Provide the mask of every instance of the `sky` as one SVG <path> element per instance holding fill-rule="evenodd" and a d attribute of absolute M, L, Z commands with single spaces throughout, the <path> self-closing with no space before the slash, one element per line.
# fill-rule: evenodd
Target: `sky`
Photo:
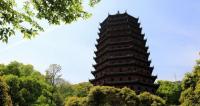
<path fill-rule="evenodd" d="M 96 41 L 98 37 L 97 32 L 98 34 L 99 23 L 103 21 L 109 14 L 116 14 L 118 10 L 121 13 L 127 11 L 127 13 L 135 17 L 139 17 L 139 21 L 147 39 L 147 44 L 149 47 L 151 63 L 154 68 L 153 75 L 157 75 L 159 80 L 169 80 L 173 81 L 177 80 L 181 80 L 186 72 L 190 72 L 195 64 L 195 60 L 199 58 L 200 46 L 200 0 L 194 0 L 191 1 L 187 0 L 121 0 L 100 0 L 102 1 L 92 8 L 86 5 L 85 6 L 86 9 L 93 14 L 92 17 L 86 20 L 79 19 L 79 20 L 70 24 L 57 26 L 49 26 L 44 29 L 47 29 L 32 40 L 23 40 L 20 34 L 10 38 L 8 44 L 0 42 L 0 64 L 7 64 L 12 61 L 18 61 L 27 64 L 31 64 L 43 74 L 50 64 L 60 64 L 62 67 L 62 78 L 72 83 L 78 83 L 87 81 L 93 78 L 92 74 L 90 73 L 93 69 L 92 64 L 96 64 L 93 59 Z M 86 0 L 84 4 L 88 3 Z"/>

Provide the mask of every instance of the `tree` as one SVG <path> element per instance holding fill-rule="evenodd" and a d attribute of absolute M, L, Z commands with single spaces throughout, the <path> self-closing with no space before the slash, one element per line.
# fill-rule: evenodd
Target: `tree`
<path fill-rule="evenodd" d="M 159 80 L 158 83 L 160 85 L 156 93 L 156 95 L 157 95 L 163 98 L 166 102 L 166 104 L 171 105 L 179 105 L 180 103 L 179 104 L 179 99 L 181 92 L 181 83 L 179 82 L 173 82 L 169 81 Z"/>
<path fill-rule="evenodd" d="M 103 86 L 95 86 L 90 89 L 89 94 L 85 97 L 69 97 L 71 98 L 67 99 L 66 106 L 134 106 L 138 104 L 139 98 L 138 100 L 137 96 L 134 91 L 133 91 L 128 88 L 118 89 L 118 88 Z"/>
<path fill-rule="evenodd" d="M 74 96 L 71 97 L 66 101 L 65 106 L 88 106 L 87 103 L 87 98 L 85 97 L 72 97 Z"/>
<path fill-rule="evenodd" d="M 12 106 L 12 102 L 10 97 L 8 93 L 8 86 L 2 77 L 0 75 L 0 105 L 3 106 Z"/>
<path fill-rule="evenodd" d="M 86 97 L 89 93 L 90 89 L 94 86 L 89 82 L 84 82 L 80 83 L 77 84 L 73 85 L 72 86 L 73 92 L 73 96 L 82 97 Z"/>
<path fill-rule="evenodd" d="M 56 103 L 58 103 L 60 99 L 63 103 L 64 102 L 63 98 L 61 99 L 60 98 L 55 100 L 50 103 L 50 101 L 52 97 L 51 93 L 52 87 L 49 83 L 46 82 L 45 78 L 46 77 L 34 69 L 35 68 L 31 65 L 25 65 L 21 63 L 14 61 L 16 62 L 12 62 L 7 65 L 0 65 L 0 73 L 3 79 L 5 79 L 5 81 L 8 86 L 7 88 L 8 94 L 12 100 L 13 101 L 8 103 L 12 103 L 15 106 L 28 106 L 32 105 L 37 106 L 41 106 L 47 105 L 52 106 L 56 106 Z M 54 95 L 57 97 L 60 97 L 56 95 Z"/>
<path fill-rule="evenodd" d="M 53 102 L 54 93 L 57 91 L 56 88 L 57 85 L 61 77 L 61 73 L 60 75 L 61 70 L 61 66 L 56 64 L 51 64 L 47 70 L 46 71 L 46 77 L 47 83 L 48 81 L 51 86 L 52 86 L 51 95 L 52 95 L 51 102 Z"/>
<path fill-rule="evenodd" d="M 165 101 L 161 98 L 155 95 L 145 92 L 139 95 L 135 95 L 137 94 L 132 90 L 126 87 L 121 89 L 113 87 L 103 86 L 95 86 L 90 89 L 89 94 L 85 97 L 81 97 L 73 96 L 68 98 L 66 102 L 66 106 L 165 106 Z"/>
<path fill-rule="evenodd" d="M 165 106 L 165 101 L 161 98 L 155 95 L 153 95 L 147 92 L 144 92 L 140 94 L 139 97 L 140 102 L 139 106 L 145 106 L 143 105 L 148 106 Z"/>
<path fill-rule="evenodd" d="M 194 67 L 193 71 L 189 73 L 186 73 L 181 85 L 183 90 L 181 94 L 181 96 L 179 100 L 180 100 L 182 106 L 189 106 L 187 105 L 195 106 L 200 104 L 200 59 L 196 61 L 196 65 Z"/>
<path fill-rule="evenodd" d="M 8 92 L 11 97 L 13 105 L 16 106 L 18 106 L 20 102 L 23 102 L 22 98 L 23 98 L 20 93 L 19 90 L 20 92 L 20 81 L 19 77 L 11 74 L 9 75 L 4 76 L 6 82 L 9 87 L 9 92 Z"/>
<path fill-rule="evenodd" d="M 77 20 L 79 18 L 88 18 L 91 14 L 84 10 L 83 5 L 83 1 L 81 0 L 30 0 L 23 2 L 23 6 L 21 9 L 19 5 L 22 2 L 15 0 L 1 0 L 0 3 L 0 32 L 0 40 L 4 42 L 8 42 L 8 38 L 13 35 L 18 31 L 22 33 L 24 38 L 26 38 L 30 39 L 38 34 L 39 32 L 44 30 L 42 26 L 38 24 L 38 19 L 41 20 L 45 20 L 50 23 L 48 24 L 53 24 L 58 25 L 62 23 L 67 24 Z M 90 0 L 90 6 L 94 6 L 94 4 L 95 4 L 101 0 Z"/>

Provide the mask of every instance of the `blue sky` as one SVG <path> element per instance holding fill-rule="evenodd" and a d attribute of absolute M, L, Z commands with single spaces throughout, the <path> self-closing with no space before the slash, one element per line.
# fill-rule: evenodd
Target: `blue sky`
<path fill-rule="evenodd" d="M 62 77 L 72 83 L 80 83 L 78 82 L 88 81 L 88 79 L 93 78 L 90 72 L 94 68 L 92 68 L 95 46 L 99 24 L 101 22 L 108 16 L 108 13 L 113 14 L 117 13 L 117 11 L 123 12 L 127 10 L 128 13 L 133 16 L 138 17 L 147 39 L 147 44 L 149 47 L 150 54 L 150 59 L 152 59 L 152 64 L 155 68 L 153 74 L 158 75 L 158 79 L 169 80 L 175 81 L 175 75 L 177 80 L 181 80 L 186 72 L 191 71 L 195 63 L 195 60 L 198 59 L 198 53 L 200 49 L 200 1 L 196 0 L 191 1 L 187 0 L 117 0 L 103 0 L 93 8 L 86 6 L 86 9 L 94 15 L 90 19 L 84 20 L 81 19 L 68 25 L 52 26 L 47 26 L 45 32 L 40 33 L 40 35 L 31 40 L 23 40 L 19 34 L 11 38 L 8 44 L 0 43 L 0 63 L 8 63 L 15 60 L 28 64 L 33 64 L 36 69 L 43 73 L 45 72 L 49 65 L 54 63 L 62 65 Z M 46 24 L 42 22 L 41 24 Z"/>

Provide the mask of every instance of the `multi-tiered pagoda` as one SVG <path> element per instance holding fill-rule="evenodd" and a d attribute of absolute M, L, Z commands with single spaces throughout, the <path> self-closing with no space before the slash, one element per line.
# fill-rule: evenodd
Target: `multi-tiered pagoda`
<path fill-rule="evenodd" d="M 154 82 L 157 76 L 152 76 L 153 67 L 150 66 L 151 62 L 148 58 L 150 54 L 148 51 L 148 46 L 146 46 L 146 39 L 144 39 L 144 34 L 142 34 L 142 28 L 140 28 L 140 23 L 138 22 L 138 18 L 133 17 L 127 14 L 128 13 L 120 14 L 119 13 L 114 15 L 110 15 L 100 24 L 101 28 L 99 30 L 99 39 L 97 39 L 97 45 L 95 45 L 97 49 L 95 52 L 96 57 L 93 58 L 96 62 L 94 66 L 95 71 L 90 72 L 96 77 L 89 81 L 94 85 L 112 86 L 120 88 L 124 87 L 128 87 L 138 92 L 144 91 L 153 92 L 157 91 L 158 85 L 154 84 Z"/>

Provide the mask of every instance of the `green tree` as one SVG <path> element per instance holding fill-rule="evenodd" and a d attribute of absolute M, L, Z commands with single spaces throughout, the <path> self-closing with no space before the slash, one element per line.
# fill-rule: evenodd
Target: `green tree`
<path fill-rule="evenodd" d="M 90 83 L 88 82 L 83 82 L 78 84 L 72 85 L 73 92 L 73 96 L 82 97 L 86 97 L 89 93 L 90 89 L 94 86 Z"/>
<path fill-rule="evenodd" d="M 166 104 L 171 105 L 179 105 L 180 103 L 179 104 L 179 99 L 181 92 L 181 83 L 179 82 L 173 82 L 169 81 L 159 80 L 158 83 L 160 85 L 156 93 L 156 95 L 157 95 L 163 98 L 166 102 Z"/>
<path fill-rule="evenodd" d="M 19 91 L 20 91 L 20 81 L 19 77 L 12 74 L 4 76 L 6 82 L 9 87 L 9 92 L 8 92 L 11 97 L 13 105 L 16 106 L 18 106 L 20 102 L 23 102 L 22 98 L 23 98 Z"/>
<path fill-rule="evenodd" d="M 66 106 L 165 106 L 165 101 L 161 98 L 155 95 L 145 92 L 139 95 L 135 95 L 137 94 L 132 90 L 126 87 L 121 89 L 113 87 L 103 86 L 95 86 L 90 89 L 89 94 L 85 97 L 79 97 L 75 96 L 69 97 L 66 101 Z"/>
<path fill-rule="evenodd" d="M 87 103 L 87 98 L 85 97 L 72 97 L 74 96 L 71 97 L 66 101 L 65 106 L 89 106 Z"/>
<path fill-rule="evenodd" d="M 34 69 L 32 65 L 25 65 L 21 63 L 14 61 L 16 62 L 11 62 L 10 64 L 6 65 L 0 65 L 0 71 L 1 77 L 2 75 L 6 82 L 6 83 L 8 86 L 8 93 L 10 96 L 12 100 L 12 104 L 15 106 L 39 106 L 47 104 L 50 106 L 56 106 L 62 99 L 62 102 L 64 102 L 64 98 L 59 98 L 60 96 L 55 95 L 57 99 L 56 99 L 50 103 L 51 97 L 52 99 L 51 91 L 53 87 L 47 82 L 46 81 L 45 76 L 40 73 Z"/>
<path fill-rule="evenodd" d="M 67 24 L 77 20 L 79 18 L 87 18 L 91 15 L 86 10 L 85 12 L 83 5 L 83 1 L 81 0 L 29 0 L 24 2 L 15 0 L 1 0 L 0 3 L 0 40 L 4 42 L 8 42 L 8 38 L 16 33 L 17 31 L 22 33 L 24 38 L 28 38 L 29 39 L 33 37 L 39 33 L 39 32 L 44 30 L 42 26 L 38 24 L 38 20 L 45 20 L 50 23 L 48 24 L 53 24 L 58 25 L 62 23 Z M 96 3 L 100 1 L 98 0 L 90 0 L 90 6 L 92 6 Z M 19 7 L 20 3 L 23 3 L 23 8 Z"/>
<path fill-rule="evenodd" d="M 8 87 L 6 83 L 0 75 L 0 105 L 3 106 L 12 106 L 12 102 L 10 96 L 8 94 Z"/>
<path fill-rule="evenodd" d="M 139 96 L 140 103 L 139 106 L 165 106 L 165 101 L 161 98 L 155 95 L 153 95 L 147 92 L 143 92 L 145 93 L 141 93 Z"/>
<path fill-rule="evenodd" d="M 197 60 L 196 65 L 194 67 L 193 71 L 189 73 L 186 73 L 186 74 L 182 82 L 182 86 L 183 92 L 182 90 L 181 96 L 179 100 L 180 100 L 182 106 L 195 106 L 200 104 L 200 60 Z"/>
<path fill-rule="evenodd" d="M 73 85 L 63 79 L 60 79 L 60 80 L 57 86 L 57 90 L 60 94 L 60 95 L 63 99 L 67 98 L 66 99 L 69 97 L 74 95 L 73 92 L 74 94 L 74 89 L 72 87 Z"/>
<path fill-rule="evenodd" d="M 139 100 L 137 96 L 134 91 L 133 91 L 128 88 L 118 89 L 118 88 L 103 86 L 95 86 L 90 89 L 89 94 L 85 97 L 71 97 L 67 99 L 66 106 L 132 106 L 137 105 Z"/>

